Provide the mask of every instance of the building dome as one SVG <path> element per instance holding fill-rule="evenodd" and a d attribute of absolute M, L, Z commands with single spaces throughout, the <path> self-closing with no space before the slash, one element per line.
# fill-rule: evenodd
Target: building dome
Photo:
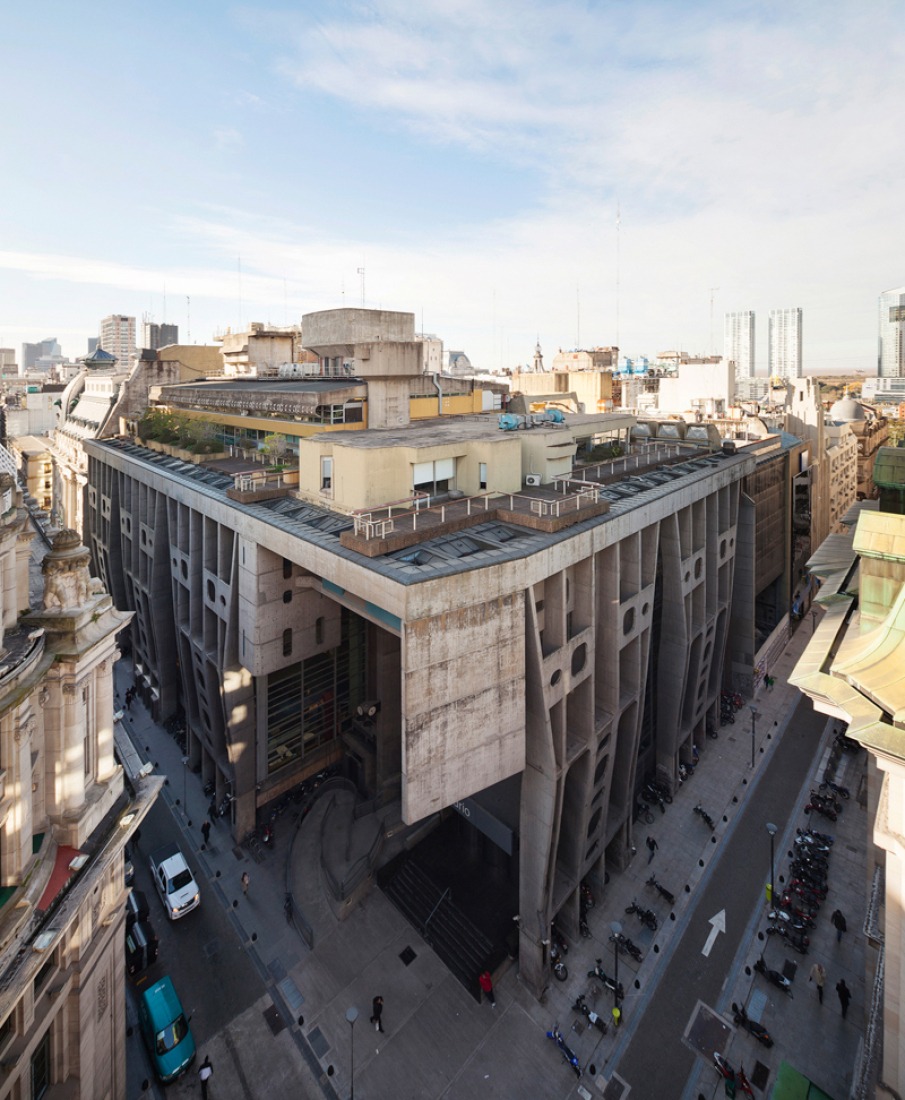
<path fill-rule="evenodd" d="M 845 423 L 866 420 L 866 415 L 863 407 L 859 401 L 849 397 L 844 397 L 833 404 L 830 410 L 830 418 L 837 423 Z"/>

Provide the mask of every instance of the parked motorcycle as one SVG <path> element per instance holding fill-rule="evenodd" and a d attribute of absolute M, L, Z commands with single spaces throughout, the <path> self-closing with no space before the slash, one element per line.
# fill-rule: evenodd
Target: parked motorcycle
<path fill-rule="evenodd" d="M 593 908 L 595 903 L 593 894 L 586 880 L 582 880 L 580 884 L 580 900 L 585 909 L 589 910 Z"/>
<path fill-rule="evenodd" d="M 781 896 L 778 904 L 785 910 L 791 912 L 797 916 L 814 920 L 818 912 L 818 908 L 809 903 L 799 895 L 794 895 L 789 891 L 784 891 Z"/>
<path fill-rule="evenodd" d="M 656 931 L 658 927 L 658 923 L 656 915 L 652 911 L 640 906 L 635 899 L 625 910 L 626 914 L 632 914 L 637 915 L 642 924 L 643 924 L 652 931 Z"/>
<path fill-rule="evenodd" d="M 805 932 L 808 928 L 815 926 L 813 920 L 800 917 L 780 908 L 776 908 L 768 912 L 767 916 L 769 920 L 776 924 L 781 922 L 787 925 L 795 931 Z"/>
<path fill-rule="evenodd" d="M 663 885 L 659 883 L 653 874 L 647 881 L 646 884 L 656 889 L 661 896 L 671 905 L 675 905 L 675 896 L 667 889 Z"/>
<path fill-rule="evenodd" d="M 618 952 L 629 955 L 636 961 L 640 963 L 643 958 L 642 953 L 630 938 L 621 933 L 612 933 L 609 938 L 610 942 L 614 943 Z"/>
<path fill-rule="evenodd" d="M 804 898 L 810 897 L 819 903 L 826 899 L 827 889 L 806 880 L 794 877 L 790 879 L 789 888 L 792 892 L 798 893 Z"/>
<path fill-rule="evenodd" d="M 779 971 L 767 967 L 762 955 L 760 956 L 753 966 L 754 971 L 760 974 L 764 977 L 772 984 L 786 993 L 789 997 L 793 996 L 791 985 L 791 981 Z"/>
<path fill-rule="evenodd" d="M 619 1001 L 624 1000 L 624 992 L 622 983 L 616 983 L 614 978 L 609 977 L 602 968 L 602 959 L 598 958 L 594 969 L 588 971 L 587 976 L 600 980 L 607 989 L 614 993 Z"/>
<path fill-rule="evenodd" d="M 770 1048 L 775 1044 L 766 1027 L 748 1016 L 744 1005 L 733 1004 L 733 1017 L 735 1025 L 743 1028 L 747 1031 L 766 1047 Z"/>
<path fill-rule="evenodd" d="M 803 955 L 808 953 L 809 938 L 805 935 L 787 927 L 783 923 L 769 925 L 766 930 L 766 935 L 780 935 L 792 949 Z"/>
<path fill-rule="evenodd" d="M 558 949 L 555 943 L 551 942 L 549 948 L 549 957 L 554 975 L 559 981 L 563 982 L 567 980 L 568 976 L 568 971 L 562 960 Z"/>
<path fill-rule="evenodd" d="M 823 833 L 813 829 L 799 829 L 796 830 L 797 835 L 794 842 L 796 845 L 816 848 L 828 854 L 836 838 L 831 834 Z"/>
<path fill-rule="evenodd" d="M 750 1083 L 747 1078 L 742 1066 L 737 1073 L 727 1060 L 717 1052 L 713 1052 L 713 1056 L 715 1068 L 720 1076 L 726 1081 L 726 1094 L 734 1096 L 739 1088 L 749 1097 L 754 1098 L 754 1093 Z"/>
<path fill-rule="evenodd" d="M 819 803 L 831 809 L 838 814 L 842 813 L 844 808 L 841 802 L 830 794 L 824 794 L 817 790 L 810 790 L 810 801 L 813 803 Z"/>
<path fill-rule="evenodd" d="M 558 1027 L 558 1024 L 554 1024 L 552 1030 L 546 1032 L 547 1037 L 553 1041 L 559 1050 L 563 1058 L 569 1065 L 579 1079 L 582 1073 L 577 1055 L 568 1047 Z"/>
<path fill-rule="evenodd" d="M 850 799 L 850 792 L 848 788 L 837 784 L 825 776 L 823 781 L 818 785 L 821 792 L 828 790 L 846 800 Z"/>
<path fill-rule="evenodd" d="M 666 800 L 660 791 L 649 784 L 642 789 L 642 796 L 652 804 L 656 804 L 659 808 L 662 814 L 666 814 Z"/>
<path fill-rule="evenodd" d="M 603 1018 L 591 1009 L 585 1002 L 585 994 L 579 994 L 575 1002 L 572 1006 L 572 1010 L 580 1013 L 585 1016 L 594 1027 L 603 1034 L 607 1034 L 607 1025 Z"/>
<path fill-rule="evenodd" d="M 804 814 L 810 814 L 813 812 L 825 817 L 829 820 L 834 822 L 838 819 L 838 814 L 830 808 L 819 803 L 810 802 L 804 806 Z"/>
<path fill-rule="evenodd" d="M 706 812 L 700 804 L 698 804 L 693 808 L 693 812 L 704 820 L 704 821 L 710 828 L 712 832 L 715 828 L 715 824 L 709 813 Z"/>

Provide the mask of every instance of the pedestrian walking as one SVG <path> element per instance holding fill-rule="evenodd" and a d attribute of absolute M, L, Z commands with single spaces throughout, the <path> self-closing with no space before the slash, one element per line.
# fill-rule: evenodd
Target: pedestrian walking
<path fill-rule="evenodd" d="M 847 930 L 847 925 L 845 917 L 838 908 L 832 913 L 831 921 L 837 932 L 837 943 L 841 942 L 843 935 Z"/>
<path fill-rule="evenodd" d="M 492 979 L 490 972 L 485 969 L 479 976 L 478 980 L 481 989 L 484 995 L 494 1009 L 496 1005 Z"/>
<path fill-rule="evenodd" d="M 840 1001 L 842 1018 L 845 1019 L 851 998 L 851 991 L 847 986 L 844 979 L 841 979 L 835 988 Z"/>
<path fill-rule="evenodd" d="M 206 846 L 209 842 L 209 838 L 211 827 L 210 820 L 205 819 L 201 826 L 201 830 L 203 838 L 203 844 Z"/>
<path fill-rule="evenodd" d="M 653 860 L 655 853 L 658 848 L 658 843 L 650 834 L 646 839 L 646 844 L 649 851 L 649 855 L 648 864 Z"/>
<path fill-rule="evenodd" d="M 379 1032 L 383 1032 L 382 1022 L 383 1000 L 382 996 L 377 995 L 372 999 L 372 1015 L 369 1021 L 375 1025 L 375 1030 Z"/>
<path fill-rule="evenodd" d="M 134 689 L 130 687 L 126 690 L 125 695 L 125 703 L 127 711 L 131 711 L 131 706 L 134 694 Z"/>
<path fill-rule="evenodd" d="M 202 1100 L 207 1100 L 208 1094 L 208 1084 L 213 1072 L 212 1064 L 209 1056 L 206 1056 L 198 1072 L 201 1085 L 201 1092 Z"/>
<path fill-rule="evenodd" d="M 809 977 L 809 981 L 813 981 L 816 985 L 819 1003 L 823 1004 L 824 987 L 826 978 L 826 970 L 820 962 L 815 962 L 811 968 Z"/>
<path fill-rule="evenodd" d="M 241 885 L 243 893 L 247 898 L 249 884 L 249 876 L 247 871 L 243 871 L 241 878 Z"/>
<path fill-rule="evenodd" d="M 213 794 L 210 800 L 208 810 L 208 818 L 212 824 L 216 824 L 217 812 L 216 794 Z"/>

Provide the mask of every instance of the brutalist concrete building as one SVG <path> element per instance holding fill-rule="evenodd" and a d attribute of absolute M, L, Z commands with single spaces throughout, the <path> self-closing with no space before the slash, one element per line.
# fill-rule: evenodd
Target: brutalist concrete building
<path fill-rule="evenodd" d="M 635 792 L 647 777 L 674 784 L 680 761 L 706 749 L 705 727 L 718 719 L 734 589 L 752 585 L 734 575 L 740 512 L 754 508 L 739 490 L 756 459 L 724 448 L 705 430 L 682 439 L 632 441 L 634 418 L 616 414 L 436 417 L 414 423 L 407 416 L 412 373 L 421 370 L 412 315 L 339 309 L 303 318 L 304 346 L 368 391 L 363 422 L 300 435 L 297 486 L 234 467 L 196 465 L 123 439 L 85 443 L 89 458 L 89 536 L 99 574 L 122 609 L 134 611 L 133 652 L 140 690 L 162 718 L 182 709 L 188 727 L 190 760 L 223 793 L 233 794 L 234 831 L 240 839 L 254 826 L 259 808 L 333 760 L 369 799 L 397 800 L 405 824 L 457 816 L 494 851 L 513 892 L 512 913 L 519 912 L 519 966 L 523 981 L 540 995 L 549 975 L 545 943 L 554 917 L 568 932 L 577 928 L 579 884 L 585 877 L 603 887 L 605 864 L 620 865 L 631 850 Z M 435 378 L 438 412 L 443 408 L 443 378 Z"/>

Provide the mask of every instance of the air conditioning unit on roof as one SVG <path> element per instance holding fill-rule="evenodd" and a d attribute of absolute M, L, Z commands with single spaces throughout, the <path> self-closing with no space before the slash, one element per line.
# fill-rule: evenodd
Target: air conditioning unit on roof
<path fill-rule="evenodd" d="M 541 484 L 541 475 L 531 473 L 526 475 L 525 481 L 527 486 L 532 487 L 539 487 Z"/>

